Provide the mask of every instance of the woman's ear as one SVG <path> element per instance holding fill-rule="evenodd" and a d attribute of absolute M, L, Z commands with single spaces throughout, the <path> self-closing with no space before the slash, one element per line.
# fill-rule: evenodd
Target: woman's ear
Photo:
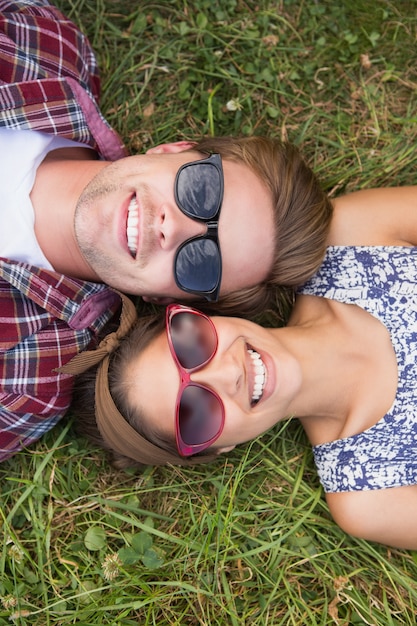
<path fill-rule="evenodd" d="M 219 454 L 223 454 L 229 452 L 235 448 L 236 446 L 234 445 L 230 445 L 232 446 L 218 448 L 216 449 L 216 453 Z"/>
<path fill-rule="evenodd" d="M 155 146 L 147 150 L 146 154 L 161 154 L 176 153 L 192 149 L 196 146 L 196 142 L 186 141 L 175 142 L 162 144 Z"/>

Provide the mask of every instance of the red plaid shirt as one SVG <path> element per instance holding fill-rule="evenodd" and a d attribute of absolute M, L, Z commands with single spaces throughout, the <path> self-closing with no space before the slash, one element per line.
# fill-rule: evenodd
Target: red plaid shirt
<path fill-rule="evenodd" d="M 106 286 L 74 279 L 19 263 L 0 259 L 0 460 L 4 460 L 51 428 L 64 414 L 70 405 L 73 380 L 71 376 L 55 373 L 54 369 L 65 363 L 78 352 L 94 345 L 97 335 L 119 306 L 119 297 Z M 95 58 L 89 43 L 76 27 L 55 8 L 43 0 L 24 0 L 13 2 L 0 0 L 0 127 L 37 130 L 65 137 L 95 148 L 104 159 L 113 160 L 126 155 L 118 135 L 110 128 L 98 109 L 99 82 Z"/>
<path fill-rule="evenodd" d="M 0 0 L 0 126 L 13 129 L 42 131 L 65 137 L 85 144 L 97 150 L 104 159 L 112 161 L 127 155 L 120 139 L 107 123 L 98 109 L 99 85 L 98 71 L 94 54 L 87 39 L 70 20 L 44 0 L 21 0 L 15 2 Z"/>
<path fill-rule="evenodd" d="M 73 377 L 53 371 L 68 362 L 78 352 L 94 346 L 99 332 L 115 313 L 120 305 L 120 298 L 114 291 L 102 285 L 66 277 L 58 273 L 0 258 L 0 460 L 4 460 L 45 433 L 62 417 L 69 407 L 72 393 Z"/>

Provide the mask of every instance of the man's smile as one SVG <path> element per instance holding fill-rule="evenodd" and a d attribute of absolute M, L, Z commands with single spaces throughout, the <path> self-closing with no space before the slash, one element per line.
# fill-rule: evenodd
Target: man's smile
<path fill-rule="evenodd" d="M 139 235 L 139 209 L 136 197 L 136 194 L 134 194 L 129 204 L 127 218 L 127 243 L 131 256 L 135 259 L 137 254 Z"/>

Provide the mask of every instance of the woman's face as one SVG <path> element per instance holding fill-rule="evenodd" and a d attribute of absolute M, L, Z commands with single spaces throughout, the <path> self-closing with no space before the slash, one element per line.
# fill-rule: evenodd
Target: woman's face
<path fill-rule="evenodd" d="M 280 341 L 281 329 L 267 329 L 241 318 L 212 317 L 218 336 L 218 349 L 212 360 L 201 369 L 191 374 L 191 379 L 216 391 L 225 406 L 225 420 L 223 432 L 214 445 L 224 451 L 258 436 L 292 413 L 292 405 L 301 385 L 301 374 L 298 362 Z M 133 362 L 129 368 L 127 391 L 129 404 L 138 408 L 150 426 L 175 439 L 175 409 L 180 379 L 178 370 L 170 351 L 166 331 L 162 331 Z"/>

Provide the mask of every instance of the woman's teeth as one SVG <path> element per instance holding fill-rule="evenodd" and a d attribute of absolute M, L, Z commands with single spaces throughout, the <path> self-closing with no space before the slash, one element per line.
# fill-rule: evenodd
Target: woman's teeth
<path fill-rule="evenodd" d="M 266 371 L 265 366 L 258 352 L 251 348 L 248 348 L 248 352 L 250 356 L 253 365 L 254 371 L 254 386 L 252 394 L 251 402 L 253 405 L 257 404 L 262 397 L 266 380 Z"/>
<path fill-rule="evenodd" d="M 138 234 L 139 214 L 138 205 L 136 200 L 136 196 L 134 195 L 131 200 L 128 208 L 127 227 L 127 240 L 128 248 L 132 257 L 136 258 L 137 253 L 138 241 Z"/>

